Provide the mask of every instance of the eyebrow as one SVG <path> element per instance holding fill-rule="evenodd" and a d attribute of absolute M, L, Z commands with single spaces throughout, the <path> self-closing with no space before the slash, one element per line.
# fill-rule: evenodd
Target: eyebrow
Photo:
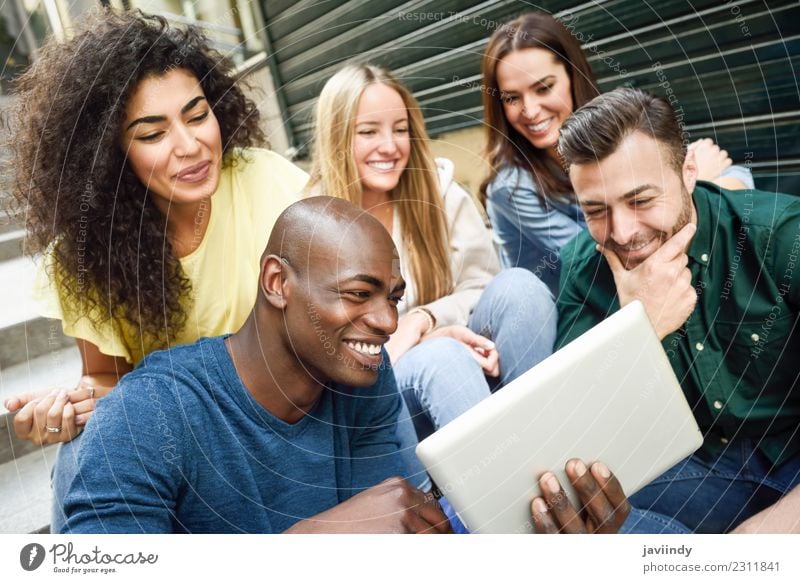
<path fill-rule="evenodd" d="M 379 279 L 373 276 L 366 274 L 357 274 L 347 279 L 344 283 L 355 281 L 363 282 L 378 288 L 383 288 L 383 282 Z M 391 293 L 395 293 L 406 290 L 406 284 L 405 280 L 400 280 L 396 286 L 392 289 Z"/>
<path fill-rule="evenodd" d="M 149 123 L 158 123 L 166 121 L 166 116 L 160 115 L 155 116 L 147 116 L 136 119 L 127 126 L 125 131 L 129 130 L 134 126 L 138 124 Z M 180 113 L 184 114 L 192 109 L 201 101 L 206 100 L 202 94 L 193 98 L 182 107 Z"/>
<path fill-rule="evenodd" d="M 362 121 L 355 124 L 358 126 L 366 125 L 375 126 L 379 126 L 381 122 L 377 121 Z M 396 119 L 393 123 L 395 124 L 409 121 L 408 120 L 408 116 Z"/>
<path fill-rule="evenodd" d="M 648 190 L 656 190 L 661 193 L 661 188 L 653 184 L 644 184 L 646 185 L 641 185 L 627 192 L 620 197 L 623 200 L 628 200 Z M 589 200 L 581 202 L 581 206 L 606 206 L 606 202 Z"/>
<path fill-rule="evenodd" d="M 543 84 L 548 80 L 555 77 L 555 75 L 551 74 L 543 77 L 535 81 L 529 85 L 529 89 Z M 518 92 L 511 90 L 506 91 L 501 90 L 502 93 L 507 94 L 513 94 Z"/>

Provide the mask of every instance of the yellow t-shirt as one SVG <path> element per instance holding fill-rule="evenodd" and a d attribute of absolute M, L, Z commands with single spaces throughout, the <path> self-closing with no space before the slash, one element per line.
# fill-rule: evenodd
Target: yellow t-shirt
<path fill-rule="evenodd" d="M 225 168 L 221 173 L 218 189 L 211 198 L 209 223 L 199 247 L 179 261 L 192 286 L 186 325 L 170 343 L 175 345 L 193 342 L 204 336 L 214 336 L 238 330 L 248 317 L 257 297 L 260 258 L 275 222 L 282 211 L 298 199 L 308 177 L 306 173 L 275 153 L 260 149 L 249 149 L 235 167 Z M 164 346 L 148 346 L 143 340 L 137 327 L 120 319 L 108 319 L 96 326 L 65 299 L 48 274 L 52 272 L 52 256 L 48 255 L 40 265 L 33 296 L 39 303 L 42 316 L 61 320 L 65 335 L 86 340 L 96 345 L 103 354 L 125 358 L 128 363 L 135 365 L 148 353 Z"/>

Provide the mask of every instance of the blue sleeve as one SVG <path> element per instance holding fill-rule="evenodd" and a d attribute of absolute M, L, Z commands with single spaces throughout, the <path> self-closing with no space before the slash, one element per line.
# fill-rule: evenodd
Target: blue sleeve
<path fill-rule="evenodd" d="M 747 189 L 754 189 L 755 187 L 751 170 L 744 166 L 736 165 L 732 165 L 722 172 L 720 176 L 737 179 L 744 184 Z"/>
<path fill-rule="evenodd" d="M 173 531 L 173 516 L 179 494 L 182 472 L 181 463 L 185 454 L 183 444 L 184 426 L 170 386 L 151 377 L 141 376 L 125 378 L 111 394 L 99 401 L 97 409 L 87 425 L 78 457 L 78 472 L 66 494 L 63 508 L 66 518 L 64 533 L 168 533 Z"/>
<path fill-rule="evenodd" d="M 398 391 L 393 371 L 390 366 L 382 364 L 377 381 L 369 390 L 369 398 L 365 399 L 356 416 L 356 423 L 350 439 L 351 473 L 355 490 L 371 487 L 390 477 L 408 475 L 402 458 L 397 431 L 397 425 L 401 408 L 401 397 Z M 384 352 L 384 363 L 388 363 L 388 355 Z"/>
<path fill-rule="evenodd" d="M 550 252 L 559 253 L 562 247 L 584 229 L 577 216 L 569 216 L 553 205 L 544 206 L 538 198 L 534 185 L 529 177 L 521 176 L 519 172 L 505 172 L 498 175 L 490 190 L 487 205 L 494 229 L 507 256 L 511 258 L 525 254 L 525 248 L 536 248 L 542 256 Z"/>

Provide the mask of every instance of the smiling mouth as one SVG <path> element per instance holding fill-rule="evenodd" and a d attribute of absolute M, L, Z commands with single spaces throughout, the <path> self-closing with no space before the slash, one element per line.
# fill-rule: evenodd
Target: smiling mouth
<path fill-rule="evenodd" d="M 176 175 L 176 180 L 183 182 L 196 182 L 204 180 L 208 176 L 211 165 L 211 161 L 207 161 L 195 165 L 183 170 Z"/>
<path fill-rule="evenodd" d="M 617 249 L 621 252 L 628 254 L 634 254 L 644 249 L 652 243 L 652 242 L 659 237 L 654 237 L 644 242 L 633 245 L 623 246 L 617 246 Z"/>
<path fill-rule="evenodd" d="M 367 162 L 368 166 L 373 169 L 384 172 L 394 170 L 396 166 L 397 161 L 382 161 L 380 162 L 377 161 L 373 162 Z"/>
<path fill-rule="evenodd" d="M 375 356 L 380 355 L 382 346 L 381 344 L 371 344 L 363 342 L 345 341 L 345 344 L 354 351 L 360 354 L 368 356 Z"/>
<path fill-rule="evenodd" d="M 529 131 L 533 133 L 539 133 L 547 131 L 550 127 L 553 121 L 554 117 L 551 117 L 537 124 L 530 124 L 526 126 Z"/>

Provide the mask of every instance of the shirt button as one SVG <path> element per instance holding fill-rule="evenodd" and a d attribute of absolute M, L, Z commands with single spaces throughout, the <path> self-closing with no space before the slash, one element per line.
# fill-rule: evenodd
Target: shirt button
<path fill-rule="evenodd" d="M 713 403 L 714 408 L 718 410 L 722 409 L 723 405 L 723 404 L 721 401 L 717 400 Z"/>
<path fill-rule="evenodd" d="M 704 254 L 706 253 L 702 254 L 700 258 L 702 262 L 707 262 L 709 258 L 708 254 Z"/>
<path fill-rule="evenodd" d="M 720 441 L 723 444 L 727 444 L 729 440 L 726 438 L 721 436 Z"/>
<path fill-rule="evenodd" d="M 704 345 L 702 343 L 698 342 L 695 346 L 697 351 L 701 351 L 704 349 Z"/>
<path fill-rule="evenodd" d="M 759 341 L 760 337 L 757 333 L 753 333 L 751 336 L 751 340 L 755 343 L 756 343 Z"/>

